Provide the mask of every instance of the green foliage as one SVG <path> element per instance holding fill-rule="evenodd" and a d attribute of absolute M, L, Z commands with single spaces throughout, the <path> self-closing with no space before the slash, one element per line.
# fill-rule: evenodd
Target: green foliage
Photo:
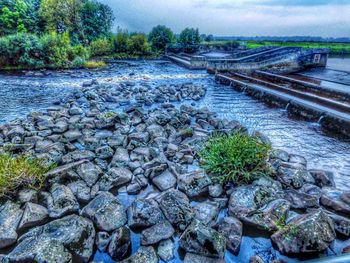
<path fill-rule="evenodd" d="M 91 54 L 93 57 L 100 56 L 106 56 L 111 54 L 113 50 L 113 48 L 112 44 L 110 40 L 106 38 L 100 38 L 102 39 L 98 39 L 90 43 L 90 50 Z"/>
<path fill-rule="evenodd" d="M 23 186 L 34 189 L 40 189 L 43 185 L 45 181 L 45 173 L 54 168 L 54 165 L 47 166 L 44 161 L 45 160 L 32 158 L 23 155 L 19 156 L 13 156 L 9 154 L 0 154 L 0 197 L 13 193 L 21 187 Z"/>
<path fill-rule="evenodd" d="M 159 26 L 154 27 L 150 33 L 148 38 L 154 50 L 157 50 L 164 51 L 166 47 L 174 41 L 174 35 L 170 28 L 165 27 L 167 26 L 157 25 Z"/>
<path fill-rule="evenodd" d="M 267 163 L 268 154 L 271 149 L 270 145 L 261 142 L 259 138 L 243 134 L 238 133 L 227 136 L 219 135 L 213 136 L 205 145 L 201 151 L 200 156 L 203 161 L 203 166 L 213 177 L 213 179 L 221 183 L 232 182 L 238 184 L 243 184 L 250 183 L 254 180 L 262 176 L 271 176 L 271 172 Z"/>
<path fill-rule="evenodd" d="M 198 48 L 201 41 L 200 35 L 198 29 L 190 28 L 185 28 L 181 33 L 179 37 L 178 42 L 179 43 L 189 52 L 194 51 Z"/>
<path fill-rule="evenodd" d="M 90 42 L 102 37 L 106 38 L 110 36 L 110 32 L 113 24 L 114 17 L 113 12 L 109 6 L 105 5 L 94 0 L 92 1 L 85 1 L 84 5 L 81 11 L 81 17 L 83 26 L 84 34 L 88 41 L 90 44 Z"/>
<path fill-rule="evenodd" d="M 65 66 L 68 60 L 68 52 L 70 48 L 70 44 L 69 35 L 66 33 L 59 35 L 55 33 L 51 33 L 46 35 L 41 39 L 43 47 L 44 59 L 46 65 L 50 65 L 61 68 Z"/>
<path fill-rule="evenodd" d="M 124 53 L 128 52 L 128 48 L 129 34 L 127 30 L 124 30 L 118 29 L 118 31 L 115 37 L 114 38 L 114 51 L 117 53 Z"/>
<path fill-rule="evenodd" d="M 148 42 L 146 35 L 142 34 L 133 34 L 129 39 L 127 45 L 127 50 L 132 54 L 146 55 L 150 53 L 151 49 L 150 45 Z"/>
<path fill-rule="evenodd" d="M 84 63 L 84 67 L 90 69 L 94 69 L 101 68 L 106 66 L 106 63 L 103 61 L 95 61 L 91 60 L 93 61 L 88 61 Z"/>

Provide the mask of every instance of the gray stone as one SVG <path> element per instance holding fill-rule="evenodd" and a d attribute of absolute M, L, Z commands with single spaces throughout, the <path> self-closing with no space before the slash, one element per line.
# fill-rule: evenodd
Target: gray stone
<path fill-rule="evenodd" d="M 148 228 L 147 229 L 142 231 L 141 236 L 141 245 L 147 246 L 156 244 L 163 240 L 167 239 L 173 236 L 174 232 L 175 232 L 172 226 L 168 221 L 164 221 L 164 222 L 159 223 Z"/>
<path fill-rule="evenodd" d="M 62 160 L 63 164 L 67 164 L 83 160 L 92 160 L 95 158 L 95 154 L 93 152 L 86 150 L 75 150 L 77 151 L 70 152 L 62 157 Z"/>
<path fill-rule="evenodd" d="M 174 242 L 170 239 L 168 239 L 160 242 L 157 249 L 157 253 L 161 260 L 165 261 L 166 262 L 171 261 L 175 256 L 174 254 L 175 246 Z"/>
<path fill-rule="evenodd" d="M 84 135 L 78 130 L 69 130 L 65 132 L 63 136 L 65 137 L 63 138 L 66 138 L 68 142 L 73 142 L 81 138 Z"/>
<path fill-rule="evenodd" d="M 114 259 L 119 261 L 125 259 L 128 255 L 129 250 L 131 246 L 131 240 L 130 231 L 127 227 L 123 226 L 114 231 L 111 237 L 111 239 L 110 243 L 108 247 L 108 254 Z"/>
<path fill-rule="evenodd" d="M 309 172 L 313 177 L 315 180 L 315 184 L 321 188 L 325 186 L 331 187 L 335 187 L 334 176 L 332 172 L 325 171 L 321 170 L 309 170 Z"/>
<path fill-rule="evenodd" d="M 327 214 L 320 210 L 313 213 L 302 215 L 297 217 L 290 222 L 282 229 L 270 237 L 275 244 L 280 252 L 286 254 L 318 252 L 325 250 L 336 237 L 333 223 Z"/>
<path fill-rule="evenodd" d="M 180 238 L 179 242 L 179 246 L 187 252 L 215 258 L 223 258 L 225 251 L 226 243 L 224 235 L 209 227 L 203 224 L 197 220 L 193 220 L 192 222 L 183 233 Z"/>
<path fill-rule="evenodd" d="M 210 201 L 206 201 L 198 204 L 194 207 L 195 217 L 195 218 L 203 223 L 203 224 L 208 225 L 212 225 L 216 220 L 220 211 L 220 207 L 219 203 Z"/>
<path fill-rule="evenodd" d="M 18 192 L 18 198 L 19 202 L 24 203 L 30 202 L 37 203 L 38 201 L 38 192 L 36 190 L 30 189 L 23 189 Z"/>
<path fill-rule="evenodd" d="M 215 185 L 210 185 L 208 189 L 209 189 L 209 195 L 214 198 L 220 197 L 223 193 L 223 188 L 221 184 L 213 184 Z"/>
<path fill-rule="evenodd" d="M 233 253 L 237 253 L 239 250 L 241 242 L 242 236 L 242 231 L 243 226 L 241 222 L 237 219 L 233 217 L 223 217 L 217 224 L 217 230 L 225 236 L 226 240 L 226 248 L 232 252 Z"/>
<path fill-rule="evenodd" d="M 165 216 L 172 225 L 182 230 L 184 230 L 190 223 L 194 217 L 194 212 L 192 208 L 186 195 L 177 190 L 171 189 L 166 192 L 164 192 L 160 198 L 159 203 L 160 207 L 163 212 Z"/>
<path fill-rule="evenodd" d="M 68 125 L 66 121 L 60 120 L 61 121 L 57 121 L 52 128 L 52 131 L 55 133 L 63 133 L 67 131 L 68 129 Z"/>
<path fill-rule="evenodd" d="M 110 242 L 111 238 L 111 235 L 110 237 L 109 233 L 101 231 L 102 232 L 98 232 L 96 236 L 95 243 L 99 251 L 103 252 L 106 251 L 107 248 Z"/>
<path fill-rule="evenodd" d="M 335 211 L 350 215 L 350 191 L 344 191 L 333 188 L 324 187 L 322 190 L 322 195 L 320 200 L 321 204 L 328 208 L 330 208 Z"/>
<path fill-rule="evenodd" d="M 97 166 L 90 162 L 87 162 L 80 165 L 79 166 L 77 170 L 77 172 L 80 178 L 85 181 L 88 186 L 91 187 L 98 181 L 102 174 L 103 173 L 101 169 Z"/>
<path fill-rule="evenodd" d="M 18 227 L 18 231 L 28 228 L 43 224 L 44 223 L 48 220 L 49 215 L 48 214 L 48 210 L 44 207 L 40 205 L 28 202 L 25 206 L 23 215 Z"/>
<path fill-rule="evenodd" d="M 112 148 L 108 146 L 102 146 L 96 149 L 96 157 L 102 159 L 107 159 L 111 158 L 114 154 L 114 152 Z"/>
<path fill-rule="evenodd" d="M 165 171 L 159 175 L 152 178 L 152 181 L 157 187 L 160 191 L 165 191 L 176 186 L 176 182 L 177 180 L 175 176 L 168 170 Z"/>
<path fill-rule="evenodd" d="M 126 165 L 130 160 L 129 154 L 128 150 L 122 147 L 117 147 L 111 163 L 111 165 L 115 166 Z"/>
<path fill-rule="evenodd" d="M 48 207 L 49 215 L 52 218 L 58 218 L 71 213 L 77 212 L 79 209 L 79 204 L 69 187 L 62 185 L 58 184 L 54 184 L 51 188 L 50 190 L 50 194 L 51 194 L 47 199 L 47 203 Z"/>
<path fill-rule="evenodd" d="M 285 199 L 289 201 L 291 203 L 291 207 L 297 209 L 305 209 L 315 207 L 319 207 L 319 198 L 315 197 L 317 196 L 309 195 L 309 194 L 298 191 L 294 190 L 287 190 L 285 193 Z"/>
<path fill-rule="evenodd" d="M 92 220 L 95 224 L 99 230 L 110 232 L 122 226 L 127 222 L 127 218 L 125 210 L 123 206 L 117 198 L 108 192 L 104 192 L 99 195 L 93 199 L 90 203 L 83 208 L 81 212 L 81 215 L 86 217 Z"/>
<path fill-rule="evenodd" d="M 178 179 L 178 186 L 179 190 L 183 191 L 187 196 L 192 197 L 196 197 L 204 195 L 208 192 L 208 188 L 212 183 L 212 182 L 209 176 L 203 171 L 196 171 L 186 174 L 180 175 Z"/>
<path fill-rule="evenodd" d="M 63 218 L 55 220 L 45 225 L 37 227 L 22 235 L 17 246 L 5 257 L 12 262 L 25 262 L 29 261 L 46 262 L 64 262 L 68 259 L 73 257 L 78 261 L 87 262 L 92 255 L 95 236 L 95 230 L 91 221 L 85 218 L 75 215 L 71 215 Z M 70 256 L 67 255 L 68 252 Z"/>
<path fill-rule="evenodd" d="M 158 263 L 158 257 L 156 252 L 154 248 L 150 246 L 146 247 L 141 246 L 134 255 L 125 260 L 121 261 L 121 263 Z"/>
<path fill-rule="evenodd" d="M 20 205 L 12 202 L 8 201 L 0 207 L 0 248 L 4 248 L 13 244 L 16 242 L 18 236 L 16 231 L 21 219 L 23 212 L 20 208 Z"/>
<path fill-rule="evenodd" d="M 121 167 L 113 167 L 109 169 L 108 174 L 103 175 L 100 180 L 99 185 L 100 183 L 100 189 L 104 191 L 107 191 L 114 187 L 118 187 L 126 184 L 130 182 L 131 182 L 133 174 L 132 173 L 129 169 Z"/>
<path fill-rule="evenodd" d="M 74 195 L 79 202 L 81 202 L 86 203 L 90 201 L 91 197 L 91 191 L 90 189 L 83 180 L 79 180 L 68 184 L 68 186 L 71 190 Z"/>
<path fill-rule="evenodd" d="M 165 217 L 160 209 L 158 204 L 155 200 L 151 199 L 136 199 L 131 205 L 128 209 L 128 225 L 132 228 L 143 228 L 152 226 L 159 223 L 163 221 L 165 221 Z"/>
<path fill-rule="evenodd" d="M 186 253 L 186 255 L 184 259 L 184 263 L 225 263 L 225 261 L 224 259 L 214 258 L 207 257 L 196 254 L 190 253 Z"/>

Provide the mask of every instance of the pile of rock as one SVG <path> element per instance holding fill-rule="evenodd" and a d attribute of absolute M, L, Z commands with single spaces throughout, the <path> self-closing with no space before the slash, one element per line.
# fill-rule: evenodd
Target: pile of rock
<path fill-rule="evenodd" d="M 0 142 L 10 150 L 16 152 L 24 152 L 57 164 L 57 168 L 47 173 L 47 187 L 40 191 L 22 188 L 13 200 L 4 200 L 0 207 L 0 248 L 11 248 L 3 258 L 4 262 L 34 261 L 39 262 L 87 262 L 92 259 L 95 247 L 117 261 L 128 262 L 148 262 L 168 261 L 174 258 L 177 239 L 180 248 L 186 253 L 184 262 L 222 262 L 226 249 L 236 254 L 240 248 L 243 224 L 271 232 L 271 240 L 282 253 L 300 253 L 326 250 L 337 234 L 349 236 L 350 220 L 325 209 L 320 205 L 348 215 L 350 209 L 349 194 L 335 189 L 331 173 L 321 171 L 308 171 L 305 158 L 277 150 L 271 157 L 271 166 L 277 172 L 276 180 L 262 178 L 249 185 L 237 187 L 230 185 L 223 187 L 212 181 L 210 176 L 200 169 L 197 150 L 213 131 L 227 133 L 247 131 L 238 122 L 219 119 L 213 112 L 184 105 L 178 108 L 168 102 L 186 99 L 197 99 L 204 96 L 205 89 L 188 84 L 176 87 L 159 87 L 153 90 L 148 87 L 135 87 L 129 83 L 115 86 L 96 85 L 79 92 L 69 101 L 48 109 L 46 113 L 34 113 L 26 118 L 0 127 Z M 131 106 L 120 112 L 106 112 L 106 102 L 121 103 L 123 99 L 140 102 L 135 106 Z M 136 253 L 130 255 L 132 243 L 131 233 L 141 231 L 140 247 Z M 121 202 L 120 193 L 137 196 L 130 206 Z M 146 110 L 138 105 L 162 102 L 159 107 Z M 219 219 L 219 214 L 228 207 L 228 213 Z M 150 185 L 155 187 L 147 195 Z M 199 198 L 202 202 L 190 202 Z"/>

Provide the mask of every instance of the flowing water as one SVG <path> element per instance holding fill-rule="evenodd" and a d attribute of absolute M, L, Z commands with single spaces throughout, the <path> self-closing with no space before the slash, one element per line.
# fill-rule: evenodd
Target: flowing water
<path fill-rule="evenodd" d="M 250 131 L 257 130 L 268 136 L 272 142 L 274 147 L 286 150 L 290 153 L 298 154 L 306 157 L 310 168 L 326 169 L 334 172 L 335 176 L 336 186 L 341 189 L 350 189 L 350 142 L 346 141 L 324 134 L 317 123 L 312 123 L 288 118 L 286 110 L 268 107 L 263 103 L 233 89 L 216 83 L 213 76 L 209 75 L 204 71 L 191 71 L 166 62 L 154 61 L 152 62 L 128 62 L 115 64 L 104 70 L 92 71 L 81 70 L 75 71 L 53 72 L 48 71 L 41 73 L 16 75 L 6 74 L 0 74 L 0 123 L 4 123 L 19 117 L 23 117 L 31 111 L 37 111 L 42 110 L 51 105 L 56 101 L 66 98 L 75 89 L 79 89 L 84 81 L 96 79 L 101 83 L 117 83 L 123 81 L 131 81 L 141 85 L 163 85 L 189 82 L 207 87 L 207 95 L 196 105 L 207 107 L 211 110 L 217 112 L 220 117 L 237 120 L 244 124 Z M 289 262 L 295 262 L 297 259 L 283 257 L 274 249 L 268 236 L 259 237 L 254 233 L 249 233 L 245 230 L 239 255 L 226 254 L 226 262 L 245 262 L 253 255 L 258 254 L 268 261 L 277 258 L 283 259 Z M 349 245 L 350 241 L 344 241 L 336 240 L 324 255 L 330 255 L 339 254 L 344 245 Z M 132 233 L 133 244 L 132 251 L 135 252 L 139 246 L 140 237 L 139 233 Z M 95 261 L 112 262 L 107 254 L 96 252 Z M 122 202 L 127 206 L 133 201 L 135 197 L 121 195 Z M 176 258 L 173 262 L 178 262 L 179 254 Z"/>

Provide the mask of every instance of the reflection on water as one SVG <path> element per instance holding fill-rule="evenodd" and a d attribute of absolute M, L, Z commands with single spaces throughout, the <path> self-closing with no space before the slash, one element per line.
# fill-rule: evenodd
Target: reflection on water
<path fill-rule="evenodd" d="M 343 57 L 345 58 L 337 57 L 331 58 L 329 58 L 327 64 L 327 68 L 338 70 L 350 71 L 350 57 Z"/>

